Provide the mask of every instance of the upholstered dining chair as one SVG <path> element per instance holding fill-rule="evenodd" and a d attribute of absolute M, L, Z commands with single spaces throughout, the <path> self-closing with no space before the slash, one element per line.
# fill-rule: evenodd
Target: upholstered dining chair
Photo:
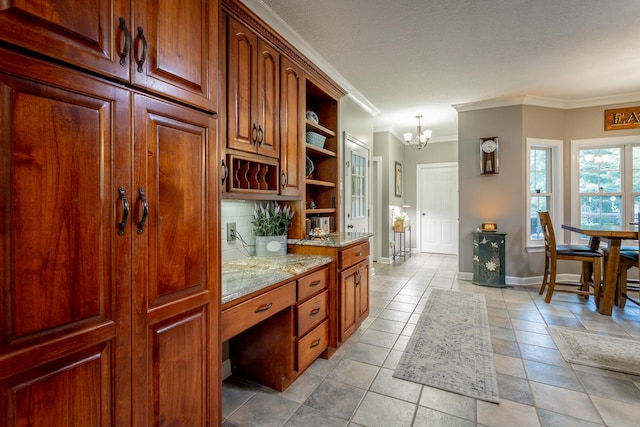
<path fill-rule="evenodd" d="M 602 253 L 585 245 L 557 245 L 553 226 L 549 212 L 541 211 L 538 213 L 545 242 L 545 269 L 539 294 L 543 294 L 546 288 L 545 302 L 550 303 L 554 292 L 561 292 L 572 293 L 584 296 L 594 295 L 598 302 L 601 280 L 601 263 Z M 572 282 L 557 282 L 557 261 L 576 261 L 582 263 L 580 283 Z M 591 277 L 590 271 L 593 271 L 593 292 L 591 291 L 589 282 Z M 562 285 L 563 287 L 556 289 L 556 285 Z"/>

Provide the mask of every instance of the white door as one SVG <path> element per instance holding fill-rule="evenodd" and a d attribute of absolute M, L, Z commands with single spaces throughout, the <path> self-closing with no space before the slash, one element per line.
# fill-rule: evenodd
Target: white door
<path fill-rule="evenodd" d="M 418 164 L 417 174 L 418 178 L 418 200 L 420 248 L 421 252 L 452 254 L 457 254 L 458 250 L 458 167 L 457 163 Z"/>
<path fill-rule="evenodd" d="M 349 232 L 357 231 L 360 232 L 369 232 L 369 219 L 370 205 L 369 207 L 370 192 L 369 188 L 370 182 L 370 151 L 366 144 L 345 132 L 345 163 L 344 167 L 345 179 L 345 198 L 344 221 L 345 227 L 344 231 Z"/>

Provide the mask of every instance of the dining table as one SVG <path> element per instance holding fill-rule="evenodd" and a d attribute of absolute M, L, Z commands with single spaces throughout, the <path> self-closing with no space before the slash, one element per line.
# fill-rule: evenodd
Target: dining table
<path fill-rule="evenodd" d="M 605 315 L 611 315 L 615 301 L 618 272 L 620 257 L 620 249 L 623 240 L 637 240 L 639 235 L 637 223 L 632 224 L 615 226 L 600 226 L 596 228 L 590 226 L 566 224 L 562 224 L 562 229 L 588 236 L 590 239 L 589 245 L 592 249 L 599 250 L 601 241 L 607 242 L 608 246 L 607 250 L 608 254 L 604 257 L 603 274 L 600 291 L 595 293 L 599 296 L 596 301 L 596 305 L 599 313 Z"/>

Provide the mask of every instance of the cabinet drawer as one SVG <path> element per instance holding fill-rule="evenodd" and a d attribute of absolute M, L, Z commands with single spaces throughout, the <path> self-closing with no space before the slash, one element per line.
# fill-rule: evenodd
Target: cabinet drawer
<path fill-rule="evenodd" d="M 352 247 L 341 251 L 339 256 L 340 260 L 340 268 L 343 269 L 355 264 L 369 256 L 369 242 L 367 241 Z"/>
<path fill-rule="evenodd" d="M 297 355 L 298 367 L 298 371 L 303 371 L 316 360 L 321 353 L 328 347 L 328 320 L 326 320 L 319 325 L 304 337 L 298 341 Z"/>
<path fill-rule="evenodd" d="M 312 295 L 327 287 L 328 281 L 328 268 L 325 268 L 314 273 L 308 275 L 298 280 L 298 284 L 297 288 L 298 294 L 298 301 L 302 301 L 311 295 Z"/>
<path fill-rule="evenodd" d="M 291 282 L 278 288 L 260 295 L 228 309 L 222 312 L 222 326 L 221 341 L 225 341 L 267 318 L 277 313 L 288 306 L 295 304 L 295 282 Z"/>
<path fill-rule="evenodd" d="M 320 294 L 297 306 L 297 325 L 298 337 L 302 336 L 320 322 L 325 319 L 327 315 L 328 291 L 325 291 Z"/>

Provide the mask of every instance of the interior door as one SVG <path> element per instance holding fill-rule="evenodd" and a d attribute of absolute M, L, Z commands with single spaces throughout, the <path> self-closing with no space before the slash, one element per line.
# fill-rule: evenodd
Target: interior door
<path fill-rule="evenodd" d="M 135 99 L 135 158 L 134 179 L 136 193 L 132 211 L 134 229 L 133 282 L 133 399 L 136 404 L 133 424 L 138 426 L 165 425 L 204 426 L 217 417 L 216 400 L 219 395 L 220 357 L 218 349 L 219 307 L 219 239 L 215 130 L 215 121 L 212 116 L 182 107 L 137 95 Z"/>
<path fill-rule="evenodd" d="M 457 254 L 458 248 L 458 168 L 457 163 L 444 163 L 440 164 L 430 164 L 420 165 L 418 169 L 418 206 L 420 214 L 419 227 L 420 244 L 421 252 L 452 254 Z"/>
<path fill-rule="evenodd" d="M 345 163 L 344 167 L 345 175 L 345 216 L 344 220 L 346 232 L 369 232 L 370 208 L 370 151 L 364 142 L 357 139 L 345 132 Z"/>

